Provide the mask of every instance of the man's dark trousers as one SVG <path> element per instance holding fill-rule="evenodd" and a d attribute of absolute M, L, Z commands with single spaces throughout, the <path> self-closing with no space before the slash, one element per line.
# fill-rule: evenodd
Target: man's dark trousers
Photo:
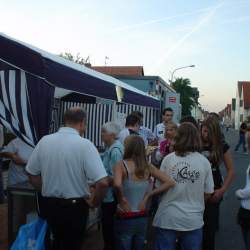
<path fill-rule="evenodd" d="M 46 248 L 50 250 L 80 250 L 82 246 L 88 215 L 89 207 L 84 199 L 66 199 L 52 198 L 48 198 L 42 197 L 42 209 L 41 213 L 43 218 L 47 220 L 49 227 L 50 231 L 52 232 L 53 238 L 52 242 L 46 244 Z"/>

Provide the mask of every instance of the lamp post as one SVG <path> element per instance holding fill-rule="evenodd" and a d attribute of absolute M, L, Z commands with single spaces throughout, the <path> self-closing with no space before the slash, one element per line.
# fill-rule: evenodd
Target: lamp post
<path fill-rule="evenodd" d="M 189 66 L 185 66 L 174 69 L 171 75 L 171 79 L 170 82 L 171 86 L 172 86 L 174 74 L 176 71 L 181 69 L 195 67 L 195 65 L 187 65 Z"/>

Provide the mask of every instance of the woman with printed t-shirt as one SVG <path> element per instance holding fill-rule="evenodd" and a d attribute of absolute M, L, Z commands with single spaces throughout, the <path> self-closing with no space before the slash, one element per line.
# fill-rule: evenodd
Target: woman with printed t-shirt
<path fill-rule="evenodd" d="M 153 226 L 156 227 L 155 240 L 155 250 L 175 250 L 177 238 L 180 243 L 182 250 L 200 250 L 202 239 L 203 215 L 205 207 L 205 203 L 204 199 L 208 197 L 214 190 L 214 186 L 211 168 L 209 162 L 204 156 L 200 154 L 201 146 L 200 134 L 196 127 L 190 123 L 184 123 L 178 128 L 174 146 L 174 152 L 165 157 L 161 165 L 161 171 L 168 175 L 170 175 L 176 184 L 173 188 L 163 195 L 153 222 Z"/>
<path fill-rule="evenodd" d="M 215 250 L 215 234 L 218 228 L 219 222 L 219 206 L 224 194 L 228 190 L 233 178 L 234 174 L 233 165 L 231 154 L 229 150 L 229 145 L 225 141 L 218 121 L 214 117 L 209 117 L 203 122 L 201 130 L 202 144 L 203 147 L 202 150 L 203 155 L 210 161 L 212 170 L 215 187 L 215 190 L 211 197 L 207 200 L 204 215 L 204 221 L 203 246 L 203 250 Z M 220 170 L 220 166 L 223 161 L 226 168 L 227 173 L 224 179 L 224 183 Z"/>

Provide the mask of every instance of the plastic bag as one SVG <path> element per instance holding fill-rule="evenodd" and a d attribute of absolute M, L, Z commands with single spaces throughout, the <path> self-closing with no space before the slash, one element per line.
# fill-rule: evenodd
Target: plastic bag
<path fill-rule="evenodd" d="M 39 218 L 33 222 L 28 224 L 26 224 L 20 227 L 18 235 L 16 239 L 11 248 L 11 250 L 44 250 L 45 248 L 45 237 L 47 230 L 47 222 Z"/>

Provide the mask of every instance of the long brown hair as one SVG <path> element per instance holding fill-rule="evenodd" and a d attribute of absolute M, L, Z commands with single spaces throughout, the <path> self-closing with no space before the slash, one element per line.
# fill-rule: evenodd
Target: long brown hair
<path fill-rule="evenodd" d="M 124 155 L 123 159 L 126 160 L 131 159 L 134 161 L 135 167 L 135 174 L 137 178 L 141 178 L 142 179 L 146 177 L 146 176 L 150 174 L 150 166 L 146 158 L 145 145 L 143 140 L 140 136 L 134 135 L 130 135 L 125 139 L 124 144 L 125 148 L 124 151 Z"/>
<path fill-rule="evenodd" d="M 202 137 L 202 141 L 203 143 L 208 143 L 208 146 L 212 148 L 211 149 L 209 159 L 213 164 L 218 164 L 221 162 L 223 155 L 223 136 L 218 120 L 211 116 L 202 122 L 202 127 L 206 127 L 208 130 L 208 140 L 209 141 L 205 142 L 203 138 Z"/>
<path fill-rule="evenodd" d="M 174 150 L 176 154 L 176 155 L 184 157 L 186 155 L 191 152 L 200 152 L 201 150 L 201 142 L 200 135 L 198 130 L 192 123 L 188 122 L 183 122 L 177 130 L 177 133 L 174 142 Z"/>

